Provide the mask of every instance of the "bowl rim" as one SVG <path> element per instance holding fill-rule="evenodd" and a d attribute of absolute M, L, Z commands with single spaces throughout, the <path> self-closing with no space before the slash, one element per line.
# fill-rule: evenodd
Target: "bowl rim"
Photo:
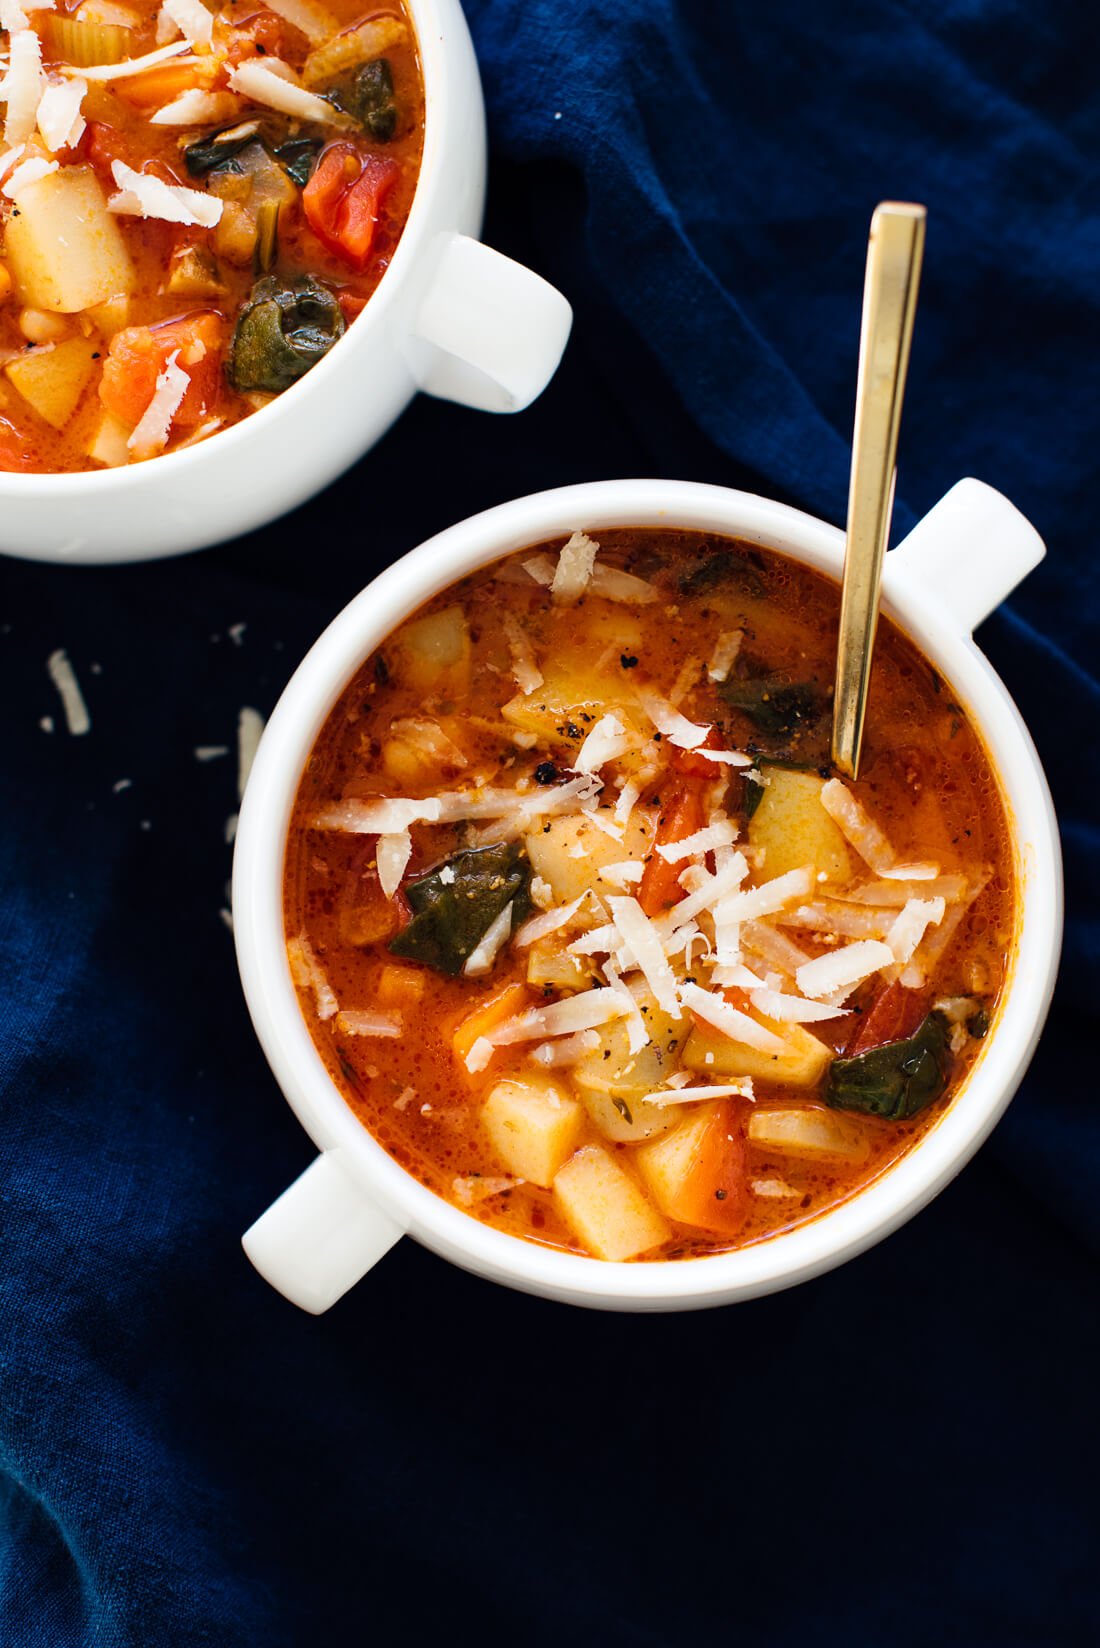
<path fill-rule="evenodd" d="M 261 438 L 277 441 L 278 420 L 305 413 L 307 396 L 327 395 L 330 377 L 337 371 L 346 376 L 350 366 L 348 344 L 363 348 L 369 335 L 378 330 L 401 295 L 406 282 L 435 231 L 431 217 L 442 171 L 443 137 L 448 117 L 449 74 L 453 35 L 441 25 L 439 13 L 450 11 L 455 22 L 464 27 L 457 0 L 401 0 L 412 22 L 424 94 L 424 141 L 412 202 L 393 255 L 365 305 L 333 347 L 311 370 L 264 406 L 195 445 L 160 454 L 140 464 L 74 471 L 0 472 L 0 497 L 19 495 L 26 499 L 74 496 L 88 489 L 93 504 L 133 486 L 138 475 L 148 485 L 150 466 L 173 479 L 204 461 L 215 439 L 220 456 L 229 459 L 228 441 L 237 446 Z"/>
<path fill-rule="evenodd" d="M 467 518 L 417 546 L 384 570 L 340 611 L 307 653 L 283 691 L 259 746 L 241 809 L 232 873 L 235 940 L 244 993 L 261 1044 L 286 1099 L 319 1149 L 335 1149 L 372 1202 L 423 1245 L 469 1270 L 526 1291 L 582 1304 L 639 1310 L 693 1308 L 778 1290 L 837 1266 L 891 1233 L 935 1196 L 974 1154 L 1008 1106 L 1038 1042 L 1056 977 L 1062 926 L 1061 861 L 1056 819 L 1039 758 L 1015 703 L 970 636 L 913 593 L 911 577 L 893 589 L 888 555 L 882 606 L 949 682 L 983 737 L 1010 814 L 1020 902 L 1014 956 L 996 1022 L 962 1089 L 938 1123 L 905 1156 L 852 1197 L 800 1226 L 734 1251 L 682 1262 L 642 1261 L 618 1265 L 549 1248 L 486 1226 L 413 1179 L 380 1145 L 339 1093 L 311 1040 L 286 962 L 282 885 L 287 825 L 301 773 L 323 721 L 357 667 L 399 622 L 459 578 L 515 550 L 583 528 L 596 534 L 615 525 L 713 531 L 770 546 L 836 578 L 845 537 L 838 528 L 785 504 L 746 492 L 692 482 L 639 479 L 589 482 L 528 495 Z"/>

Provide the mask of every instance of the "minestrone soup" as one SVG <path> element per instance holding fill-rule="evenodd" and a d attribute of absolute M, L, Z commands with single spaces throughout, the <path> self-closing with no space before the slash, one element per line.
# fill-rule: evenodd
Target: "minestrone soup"
<path fill-rule="evenodd" d="M 368 300 L 391 258 L 411 206 L 423 143 L 423 96 L 411 23 L 398 5 L 364 15 L 354 0 L 211 0 L 92 0 L 24 10 L 17 0 L 0 0 L 0 415 L 0 469 L 51 472 L 122 466 L 202 440 L 260 408 L 299 379 L 337 342 Z"/>
<path fill-rule="evenodd" d="M 286 850 L 285 909 L 289 961 L 314 1042 L 345 1099 L 386 1150 L 425 1185 L 482 1221 L 520 1237 L 605 1260 L 676 1259 L 727 1250 L 787 1230 L 860 1191 L 915 1145 L 957 1095 L 996 1015 L 1014 935 L 1015 892 L 1008 819 L 988 757 L 950 687 L 890 621 L 880 625 L 861 778 L 850 784 L 827 767 L 839 592 L 831 582 L 773 552 L 701 534 L 633 529 L 583 535 L 515 555 L 455 585 L 395 631 L 362 667 L 329 716 L 300 784 Z"/>

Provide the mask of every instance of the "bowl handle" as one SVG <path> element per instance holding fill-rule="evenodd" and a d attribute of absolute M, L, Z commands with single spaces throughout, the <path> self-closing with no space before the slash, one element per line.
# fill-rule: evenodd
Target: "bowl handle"
<path fill-rule="evenodd" d="M 904 600 L 910 593 L 929 603 L 961 633 L 968 636 L 1042 560 L 1047 550 L 1037 531 L 1005 496 L 983 482 L 970 478 L 959 480 L 886 558 L 885 580 L 887 592 Z"/>
<path fill-rule="evenodd" d="M 241 1241 L 247 1256 L 266 1281 L 297 1306 L 315 1315 L 326 1311 L 406 1233 L 403 1227 L 372 1204 L 359 1183 L 344 1169 L 339 1149 L 323 1152 L 247 1231 Z"/>
<path fill-rule="evenodd" d="M 541 277 L 502 254 L 465 235 L 454 233 L 439 238 L 433 274 L 419 305 L 408 345 L 414 374 L 420 387 L 430 394 L 477 409 L 496 412 L 516 412 L 530 404 L 548 384 L 559 364 L 572 324 L 572 308 L 560 292 Z"/>

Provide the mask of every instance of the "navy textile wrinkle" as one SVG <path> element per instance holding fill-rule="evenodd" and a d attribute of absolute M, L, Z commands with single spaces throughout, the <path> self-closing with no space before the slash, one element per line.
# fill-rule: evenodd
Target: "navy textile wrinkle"
<path fill-rule="evenodd" d="M 1100 982 L 1100 826 L 1096 780 L 1100 400 L 1096 392 L 1099 109 L 1091 9 L 1066 0 L 708 3 L 476 0 L 468 7 L 486 82 L 494 158 L 488 239 L 554 279 L 576 303 L 577 327 L 558 381 L 522 418 L 492 419 L 422 400 L 350 476 L 275 528 L 189 560 L 83 572 L 3 563 L 0 649 L 5 758 L 0 846 L 0 1648 L 290 1648 L 461 1637 L 670 1648 L 718 1639 L 783 1648 L 1042 1648 L 1095 1641 L 1097 1270 L 1100 1144 L 1093 1033 Z M 872 204 L 885 197 L 926 200 L 931 217 L 899 476 L 899 533 L 964 473 L 1004 488 L 1048 538 L 1050 557 L 980 636 L 1027 717 L 1051 777 L 1067 850 L 1066 962 L 1048 1032 L 1019 1096 L 988 1147 L 928 1211 L 860 1261 L 790 1293 L 700 1316 L 632 1319 L 574 1311 L 491 1288 L 406 1242 L 325 1319 L 305 1318 L 263 1285 L 240 1256 L 238 1234 L 311 1157 L 252 1039 L 223 922 L 238 710 L 269 712 L 295 662 L 339 607 L 388 561 L 454 519 L 523 491 L 602 475 L 673 474 L 772 492 L 835 521 L 843 517 L 865 232 Z M 69 737 L 44 664 L 66 647 L 93 716 L 87 737 Z"/>

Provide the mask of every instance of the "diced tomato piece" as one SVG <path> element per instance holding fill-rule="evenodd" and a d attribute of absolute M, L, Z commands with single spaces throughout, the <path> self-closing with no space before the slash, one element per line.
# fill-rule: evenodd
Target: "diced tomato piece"
<path fill-rule="evenodd" d="M 679 901 L 685 894 L 678 880 L 685 863 L 670 863 L 654 849 L 658 844 L 668 845 L 686 838 L 703 827 L 702 798 L 698 784 L 687 783 L 676 785 L 669 783 L 652 850 L 646 863 L 639 889 L 639 901 L 646 914 L 652 917 L 660 914 Z"/>
<path fill-rule="evenodd" d="M 363 270 L 369 261 L 380 210 L 386 196 L 397 180 L 399 169 L 395 162 L 370 154 L 364 155 L 352 142 L 340 141 L 331 144 L 322 152 L 317 167 L 302 193 L 302 203 L 309 226 L 322 243 L 356 269 Z"/>
<path fill-rule="evenodd" d="M 109 188 L 116 187 L 111 168 L 113 161 L 120 161 L 134 170 L 147 172 L 166 183 L 179 184 L 185 181 L 166 161 L 148 159 L 143 151 L 139 140 L 104 122 L 90 121 L 87 126 L 77 150 L 94 168 Z"/>
<path fill-rule="evenodd" d="M 245 58 L 259 54 L 283 57 L 284 25 L 281 18 L 269 10 L 260 10 L 245 20 L 233 19 L 233 30 L 234 38 L 226 53 L 227 61 L 234 66 Z"/>
<path fill-rule="evenodd" d="M 212 311 L 197 311 L 157 326 L 126 328 L 116 333 L 110 344 L 99 391 L 104 405 L 124 422 L 135 426 L 153 398 L 157 380 L 173 353 L 178 352 L 178 364 L 192 379 L 172 423 L 182 428 L 194 427 L 210 414 L 218 399 L 221 386 L 221 349 L 224 331 L 223 317 Z"/>
<path fill-rule="evenodd" d="M 742 1105 L 731 1099 L 718 1101 L 708 1122 L 704 1124 L 692 1155 L 691 1165 L 677 1188 L 661 1206 L 674 1221 L 733 1238 L 741 1231 L 747 1214 L 750 1194 L 747 1171 L 747 1149 Z"/>
<path fill-rule="evenodd" d="M 12 473 L 34 469 L 34 459 L 15 428 L 7 419 L 0 417 L 0 472 Z"/>
<path fill-rule="evenodd" d="M 703 752 L 708 748 L 719 749 L 724 748 L 722 736 L 716 726 L 711 726 L 703 743 L 691 750 L 670 745 L 670 762 L 674 769 L 682 775 L 712 779 L 721 776 L 725 770 L 722 764 L 708 760 Z"/>
<path fill-rule="evenodd" d="M 869 1008 L 861 1016 L 846 1050 L 846 1056 L 850 1057 L 894 1041 L 904 1040 L 913 1035 L 927 1014 L 929 998 L 928 991 L 909 989 L 896 981 L 883 987 Z"/>

